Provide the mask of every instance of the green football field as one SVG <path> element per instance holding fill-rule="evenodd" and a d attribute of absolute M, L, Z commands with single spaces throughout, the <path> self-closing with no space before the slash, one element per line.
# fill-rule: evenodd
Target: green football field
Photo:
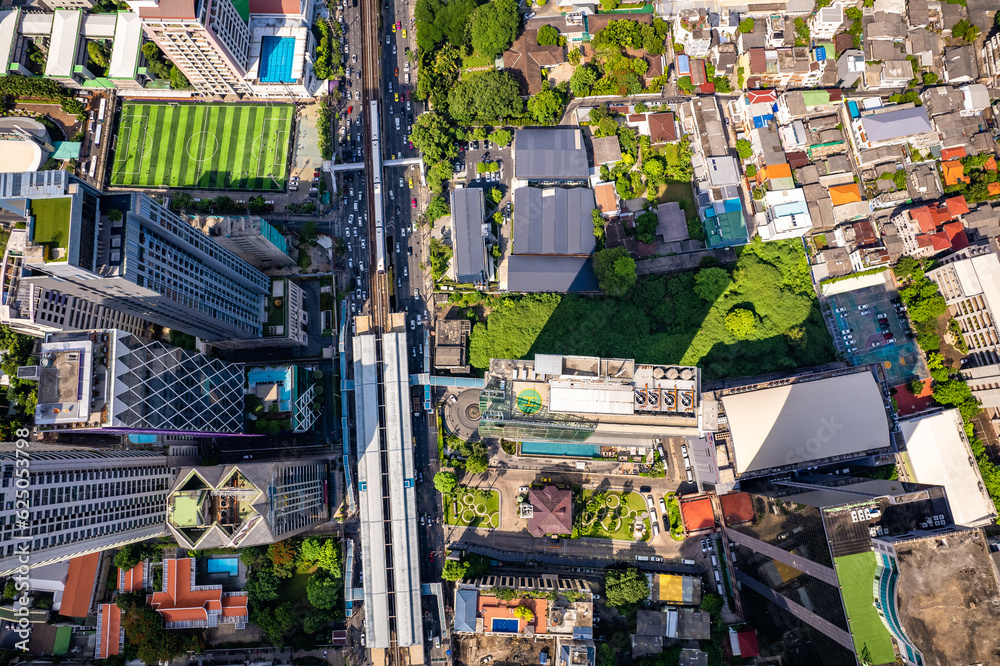
<path fill-rule="evenodd" d="M 857 653 L 866 663 L 877 664 L 895 663 L 895 656 L 889 632 L 882 623 L 873 604 L 874 597 L 873 584 L 877 563 L 874 552 L 869 551 L 835 558 L 834 565 L 841 588 L 849 625 Z"/>
<path fill-rule="evenodd" d="M 294 110 L 291 104 L 196 104 L 124 103 L 118 131 L 110 180 L 112 186 L 155 188 L 161 187 L 226 190 L 279 191 L 286 187 Z"/>

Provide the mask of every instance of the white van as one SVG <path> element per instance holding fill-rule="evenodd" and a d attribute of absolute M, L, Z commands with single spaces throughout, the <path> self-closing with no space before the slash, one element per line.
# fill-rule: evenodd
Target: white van
<path fill-rule="evenodd" d="M 397 116 L 394 118 L 395 122 L 395 127 L 397 131 L 400 130 L 400 120 L 398 116 Z"/>

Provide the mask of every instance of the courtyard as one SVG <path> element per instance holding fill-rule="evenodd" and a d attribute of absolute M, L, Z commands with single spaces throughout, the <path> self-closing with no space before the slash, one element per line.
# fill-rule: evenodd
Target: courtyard
<path fill-rule="evenodd" d="M 624 492 L 583 490 L 584 509 L 579 524 L 579 537 L 586 537 L 636 541 L 634 526 L 641 520 L 643 531 L 641 539 L 645 541 L 651 537 L 649 515 L 644 499 L 637 492 Z"/>
<path fill-rule="evenodd" d="M 487 490 L 458 486 L 452 494 L 446 498 L 444 510 L 446 524 L 463 527 L 487 529 L 498 529 L 501 523 L 500 512 L 500 492 L 496 490 Z"/>

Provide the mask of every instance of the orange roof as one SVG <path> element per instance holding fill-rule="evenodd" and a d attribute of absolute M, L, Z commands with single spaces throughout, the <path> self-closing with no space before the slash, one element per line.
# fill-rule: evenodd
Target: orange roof
<path fill-rule="evenodd" d="M 221 613 L 227 617 L 248 617 L 245 593 L 240 593 L 231 597 L 224 597 L 221 589 L 202 589 L 197 586 L 192 587 L 194 562 L 193 558 L 164 560 L 165 592 L 157 592 L 147 597 L 147 601 L 153 609 L 158 611 L 166 622 L 197 621 L 207 621 L 209 613 L 217 614 Z M 242 604 L 235 602 L 228 604 L 229 612 L 224 612 L 227 599 L 242 599 Z"/>
<path fill-rule="evenodd" d="M 618 204 L 616 198 L 615 184 L 611 183 L 601 183 L 594 188 L 597 205 L 603 213 L 614 213 L 618 212 Z"/>
<path fill-rule="evenodd" d="M 121 642 L 121 611 L 116 604 L 102 604 L 99 608 L 99 618 L 100 630 L 97 636 L 96 658 L 101 659 L 120 654 Z"/>
<path fill-rule="evenodd" d="M 127 593 L 137 591 L 143 589 L 144 585 L 144 562 L 140 562 L 131 569 L 127 570 L 118 569 L 118 585 L 119 591 Z"/>
<path fill-rule="evenodd" d="M 847 183 L 847 184 L 830 187 L 829 191 L 833 207 L 836 206 L 862 201 L 861 194 L 857 183 Z"/>
<path fill-rule="evenodd" d="M 950 246 L 956 250 L 960 250 L 968 247 L 968 238 L 966 234 L 964 225 L 959 220 L 945 224 L 943 227 L 943 232 L 947 237 L 950 243 Z"/>
<path fill-rule="evenodd" d="M 781 163 L 764 167 L 764 170 L 768 179 L 791 178 L 792 174 L 790 166 L 786 163 Z"/>
<path fill-rule="evenodd" d="M 942 163 L 942 171 L 945 184 L 947 186 L 955 185 L 959 182 L 969 182 L 968 178 L 964 176 L 964 167 L 960 161 L 955 160 L 953 161 L 947 161 Z"/>
<path fill-rule="evenodd" d="M 990 196 L 1000 195 L 1000 183 L 996 182 L 992 182 L 987 184 L 987 191 Z"/>
<path fill-rule="evenodd" d="M 959 196 L 952 197 L 945 200 L 944 204 L 947 209 L 949 214 L 953 217 L 960 215 L 968 214 L 970 210 L 963 194 Z"/>
<path fill-rule="evenodd" d="M 949 148 L 942 150 L 941 157 L 942 160 L 955 160 L 966 156 L 966 152 L 964 146 L 958 146 L 956 147 Z"/>
<path fill-rule="evenodd" d="M 752 500 L 750 495 L 745 492 L 736 492 L 722 495 L 719 497 L 723 515 L 727 525 L 732 525 L 753 520 L 755 516 Z"/>
<path fill-rule="evenodd" d="M 928 235 L 931 246 L 938 251 L 943 251 L 952 247 L 951 242 L 947 235 L 943 231 Z"/>
<path fill-rule="evenodd" d="M 86 617 L 90 609 L 97 577 L 97 571 L 101 553 L 93 553 L 77 557 L 70 560 L 59 614 L 68 617 Z"/>
<path fill-rule="evenodd" d="M 679 506 L 684 526 L 686 532 L 691 533 L 707 530 L 714 529 L 715 525 L 714 511 L 711 500 L 707 495 L 690 500 L 684 500 L 680 502 Z"/>
<path fill-rule="evenodd" d="M 985 170 L 994 171 L 998 169 L 997 163 L 994 157 L 990 156 L 984 164 L 982 168 Z"/>
<path fill-rule="evenodd" d="M 496 596 L 480 595 L 478 599 L 478 616 L 483 619 L 485 632 L 492 631 L 493 619 L 518 619 L 518 633 L 523 633 L 526 627 L 533 626 L 535 635 L 547 633 L 546 621 L 548 601 L 544 599 L 515 599 L 508 601 L 499 600 Z M 530 622 L 515 617 L 514 609 L 519 606 L 526 606 L 532 610 L 534 617 Z"/>
<path fill-rule="evenodd" d="M 300 14 L 301 10 L 300 3 L 296 0 L 250 0 L 249 5 L 249 12 L 253 14 L 269 14 L 296 15 Z"/>

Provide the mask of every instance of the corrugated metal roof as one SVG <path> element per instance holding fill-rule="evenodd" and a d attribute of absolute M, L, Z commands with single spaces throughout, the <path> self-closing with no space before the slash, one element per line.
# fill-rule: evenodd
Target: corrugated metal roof
<path fill-rule="evenodd" d="M 591 255 L 595 249 L 597 243 L 593 233 L 592 211 L 595 207 L 593 190 L 586 188 L 543 188 L 522 187 L 514 191 L 514 254 L 559 255 Z"/>
<path fill-rule="evenodd" d="M 594 274 L 590 257 L 521 256 L 514 255 L 508 258 L 508 290 L 516 292 L 541 293 L 546 292 L 566 293 L 583 292 L 587 293 L 600 291 Z"/>
<path fill-rule="evenodd" d="M 932 131 L 931 125 L 926 110 L 922 106 L 870 115 L 862 117 L 861 122 L 869 142 L 885 141 Z"/>
<path fill-rule="evenodd" d="M 518 129 L 515 134 L 514 154 L 515 158 L 515 178 L 525 180 L 540 180 L 551 179 L 580 180 L 588 178 L 589 174 L 588 160 L 581 130 L 577 129 L 545 128 Z"/>
<path fill-rule="evenodd" d="M 451 195 L 453 239 L 456 275 L 458 282 L 482 283 L 485 279 L 486 263 L 487 259 L 482 230 L 485 212 L 483 192 L 482 188 L 456 188 Z"/>
<path fill-rule="evenodd" d="M 634 413 L 634 401 L 632 387 L 626 385 L 563 383 L 551 382 L 549 390 L 549 411 L 596 414 L 630 415 Z"/>

